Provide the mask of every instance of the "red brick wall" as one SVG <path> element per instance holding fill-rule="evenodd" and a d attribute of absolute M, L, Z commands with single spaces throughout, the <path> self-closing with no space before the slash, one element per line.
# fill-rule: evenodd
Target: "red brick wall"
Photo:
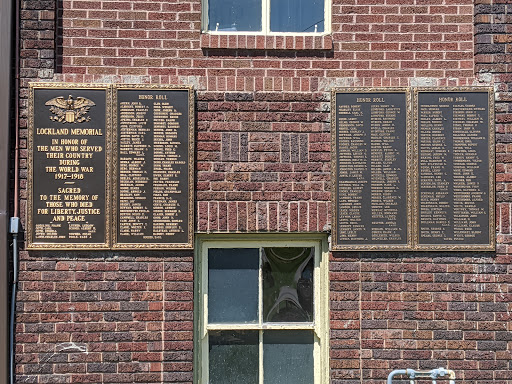
<path fill-rule="evenodd" d="M 511 368 L 511 324 L 510 304 L 512 297 L 510 291 L 510 265 L 512 258 L 508 255 L 481 254 L 477 255 L 437 254 L 354 254 L 334 253 L 331 258 L 331 373 L 332 383 L 349 383 L 353 382 L 384 383 L 388 374 L 394 369 L 429 369 L 444 367 L 455 370 L 458 383 L 510 383 L 512 379 Z"/>
<path fill-rule="evenodd" d="M 465 85 L 473 80 L 473 0 L 454 0 L 416 1 L 332 0 L 332 36 L 321 41 L 313 38 L 253 38 L 241 36 L 204 36 L 201 40 L 200 29 L 201 11 L 200 0 L 178 1 L 82 1 L 63 0 L 63 12 L 62 72 L 75 81 L 102 81 L 108 76 L 123 76 L 127 75 L 148 76 L 151 82 L 193 82 L 199 91 L 326 91 L 337 78 L 351 79 L 355 85 L 408 85 L 413 77 L 430 77 L 439 79 L 439 84 Z"/>
<path fill-rule="evenodd" d="M 511 252 L 508 244 L 512 242 L 510 222 L 510 203 L 512 199 L 512 178 L 510 174 L 512 157 L 512 52 L 512 5 L 502 0 L 491 3 L 484 2 L 475 6 L 475 70 L 490 77 L 494 80 L 496 92 L 496 182 L 498 252 Z"/>
<path fill-rule="evenodd" d="M 198 95 L 197 152 L 197 227 L 199 231 L 253 231 L 316 232 L 325 230 L 330 223 L 330 153 L 329 96 L 322 93 L 236 93 L 232 92 L 220 93 L 205 92 Z"/>
<path fill-rule="evenodd" d="M 191 254 L 167 255 L 163 257 L 122 257 L 108 258 L 82 257 L 71 260 L 61 255 L 50 257 L 35 257 L 24 252 L 22 256 L 17 311 L 17 333 L 16 342 L 18 382 L 59 383 L 133 383 L 192 382 L 193 290 L 193 263 Z"/>
<path fill-rule="evenodd" d="M 56 3 L 52 0 L 22 0 L 21 61 L 21 216 L 24 221 L 26 201 L 26 89 L 28 81 L 180 83 L 195 85 L 197 118 L 196 135 L 196 228 L 198 232 L 321 232 L 330 229 L 330 89 L 334 86 L 383 86 L 496 84 L 497 220 L 497 253 L 331 253 L 330 267 L 331 383 L 383 383 L 388 373 L 395 368 L 432 368 L 442 366 L 455 370 L 460 383 L 512 383 L 512 325 L 511 230 L 510 223 L 512 139 L 511 6 L 508 0 L 483 1 L 459 0 L 332 0 L 332 35 L 322 38 L 291 38 L 211 37 L 200 34 L 200 1 L 129 1 L 63 0 Z M 128 252 L 84 253 L 21 252 L 16 342 L 18 382 L 52 383 L 193 382 L 193 253 L 142 255 Z"/>

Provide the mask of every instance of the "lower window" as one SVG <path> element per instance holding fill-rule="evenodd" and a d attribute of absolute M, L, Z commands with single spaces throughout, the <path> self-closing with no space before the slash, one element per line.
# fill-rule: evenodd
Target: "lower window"
<path fill-rule="evenodd" d="M 205 240 L 201 242 L 197 277 L 198 299 L 197 314 L 198 324 L 196 366 L 197 382 L 213 384 L 245 383 L 250 384 L 298 384 L 327 383 L 328 339 L 328 291 L 326 274 L 327 254 L 323 252 L 322 240 L 280 241 L 264 239 L 258 242 L 229 240 Z"/>

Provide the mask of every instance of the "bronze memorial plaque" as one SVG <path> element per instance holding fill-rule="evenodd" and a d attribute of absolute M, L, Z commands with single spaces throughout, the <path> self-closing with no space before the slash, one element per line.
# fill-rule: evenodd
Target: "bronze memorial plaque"
<path fill-rule="evenodd" d="M 424 250 L 495 250 L 494 215 L 495 193 L 494 185 L 495 169 L 494 141 L 494 92 L 492 88 L 474 87 L 460 87 L 456 88 L 421 88 L 415 90 L 415 126 L 416 180 L 415 203 L 416 248 Z"/>
<path fill-rule="evenodd" d="M 332 250 L 357 250 L 410 249 L 412 245 L 411 191 L 410 172 L 410 148 L 412 140 L 410 126 L 409 92 L 403 88 L 371 89 L 346 88 L 333 90 L 332 99 L 333 133 L 332 151 L 333 189 L 333 221 Z"/>
<path fill-rule="evenodd" d="M 194 99 L 192 87 L 117 85 L 114 89 L 114 176 L 115 180 L 114 195 L 114 233 L 113 248 L 189 249 L 193 247 L 193 218 L 194 206 L 193 189 L 194 139 Z"/>
<path fill-rule="evenodd" d="M 27 249 L 65 249 L 106 248 L 110 247 L 109 196 L 109 158 L 110 154 L 109 139 L 111 124 L 110 101 L 110 87 L 103 85 L 89 85 L 54 83 L 31 83 L 29 101 L 29 133 L 28 196 Z"/>

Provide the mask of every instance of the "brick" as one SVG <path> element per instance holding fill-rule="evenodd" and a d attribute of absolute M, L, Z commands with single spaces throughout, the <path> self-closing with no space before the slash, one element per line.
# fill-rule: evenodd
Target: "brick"
<path fill-rule="evenodd" d="M 125 81 L 122 74 L 141 75 L 140 82 L 196 84 L 197 106 L 197 230 L 242 231 L 323 232 L 330 224 L 330 85 L 405 86 L 416 76 L 432 77 L 439 84 L 474 84 L 474 71 L 492 73 L 495 86 L 500 90 L 497 107 L 498 217 L 499 242 L 496 253 L 483 261 L 481 255 L 388 255 L 331 253 L 331 367 L 330 378 L 332 383 L 382 382 L 397 363 L 421 360 L 414 367 L 458 366 L 464 380 L 507 380 L 509 354 L 507 277 L 510 234 L 509 212 L 512 189 L 509 185 L 509 99 L 512 77 L 507 77 L 509 6 L 503 2 L 479 1 L 474 7 L 470 0 L 421 0 L 409 5 L 400 0 L 336 0 L 332 4 L 333 34 L 325 37 L 278 36 L 269 38 L 235 35 L 228 38 L 199 33 L 199 3 L 164 3 L 152 1 L 64 2 L 62 52 L 54 48 L 54 35 L 54 1 L 22 1 L 22 108 L 26 108 L 27 83 L 41 75 L 70 82 L 95 81 L 109 73 L 114 81 Z M 163 261 L 159 254 L 138 258 L 123 253 L 115 262 L 105 261 L 100 254 L 84 256 L 84 261 L 55 263 L 55 255 L 26 255 L 20 279 L 18 322 L 18 381 L 57 382 L 66 373 L 65 382 L 162 382 L 192 382 L 192 321 L 193 269 L 192 254 L 180 255 L 184 263 Z M 35 332 L 44 332 L 46 340 L 68 339 L 88 343 L 88 353 L 69 353 L 69 362 L 56 361 L 41 368 L 29 354 L 47 352 Z M 27 123 L 23 109 L 21 122 L 22 205 L 26 204 L 26 152 Z M 165 327 L 165 345 L 154 339 Z"/>

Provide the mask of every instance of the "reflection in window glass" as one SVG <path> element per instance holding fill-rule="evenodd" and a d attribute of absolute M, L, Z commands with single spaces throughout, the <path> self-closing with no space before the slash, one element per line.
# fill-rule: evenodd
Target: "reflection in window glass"
<path fill-rule="evenodd" d="M 208 29 L 212 31 L 261 31 L 262 26 L 261 22 L 262 6 L 261 0 L 209 0 L 208 7 Z"/>
<path fill-rule="evenodd" d="M 258 291 L 259 269 L 259 249 L 215 249 L 211 248 L 208 254 L 208 323 L 245 323 L 258 321 Z"/>
<path fill-rule="evenodd" d="M 263 321 L 268 322 L 313 322 L 313 286 L 314 248 L 264 248 L 262 264 L 263 288 Z"/>
<path fill-rule="evenodd" d="M 209 384 L 237 384 L 241 383 L 256 384 L 259 382 L 259 360 L 258 331 L 213 331 L 209 333 Z"/>
<path fill-rule="evenodd" d="M 324 32 L 324 0 L 270 0 L 271 4 L 270 17 L 270 30 L 273 32 Z"/>
<path fill-rule="evenodd" d="M 264 384 L 310 384 L 314 382 L 313 353 L 313 343 L 314 339 L 312 331 L 300 331 L 285 330 L 281 331 L 264 331 L 263 336 L 263 354 Z"/>
<path fill-rule="evenodd" d="M 321 294 L 328 282 L 321 254 L 317 253 L 321 247 L 320 242 L 304 240 L 296 243 L 289 241 L 267 243 L 254 240 L 246 244 L 241 241 L 234 243 L 226 241 L 205 242 L 201 251 L 196 273 L 201 279 L 198 285 L 199 306 L 199 321 L 196 336 L 199 341 L 199 353 L 196 357 L 201 367 L 198 379 L 202 384 L 310 384 L 328 381 L 328 340 L 328 330 L 323 322 L 328 322 L 327 297 Z"/>

